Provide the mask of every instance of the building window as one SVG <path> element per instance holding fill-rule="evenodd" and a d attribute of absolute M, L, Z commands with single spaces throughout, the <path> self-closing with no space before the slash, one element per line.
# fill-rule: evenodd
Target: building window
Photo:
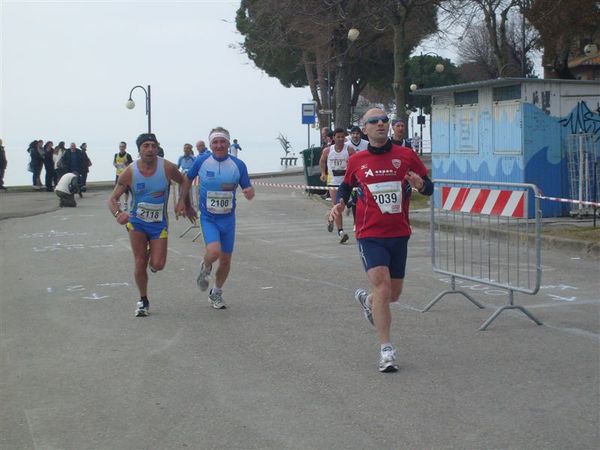
<path fill-rule="evenodd" d="M 493 88 L 493 100 L 494 102 L 510 100 L 517 100 L 521 99 L 521 84 L 516 84 L 518 85 L 505 86 Z"/>
<path fill-rule="evenodd" d="M 454 95 L 454 102 L 456 106 L 473 105 L 478 103 L 478 90 L 471 90 L 473 91 L 455 92 Z"/>

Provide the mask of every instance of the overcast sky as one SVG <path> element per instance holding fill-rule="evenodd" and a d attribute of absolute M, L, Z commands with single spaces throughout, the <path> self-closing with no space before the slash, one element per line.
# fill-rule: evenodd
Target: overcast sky
<path fill-rule="evenodd" d="M 226 127 L 241 142 L 250 169 L 259 170 L 265 167 L 260 158 L 278 162 L 283 153 L 275 139 L 280 132 L 289 138 L 295 152 L 307 147 L 307 127 L 301 124 L 301 103 L 311 101 L 308 88 L 289 89 L 257 69 L 239 49 L 240 36 L 236 31 L 234 22 L 239 0 L 140 1 L 78 0 L 58 1 L 0 0 L 0 135 L 12 161 L 25 155 L 26 144 L 35 139 L 87 143 L 91 152 L 115 151 L 119 141 L 126 140 L 134 151 L 134 138 L 147 128 L 144 93 L 138 89 L 132 94 L 137 107 L 132 111 L 124 108 L 130 89 L 136 85 L 152 86 L 152 126 L 171 160 L 180 154 L 183 143 L 206 138 L 210 129 L 218 125 Z M 108 157 L 90 174 L 92 181 L 100 169 L 113 170 Z M 434 44 L 436 53 L 449 56 L 438 44 Z M 311 132 L 311 143 L 318 141 L 318 131 Z M 14 174 L 14 167 L 6 173 L 9 184 Z"/>
<path fill-rule="evenodd" d="M 217 125 L 225 126 L 246 145 L 253 146 L 266 143 L 278 148 L 275 139 L 280 132 L 288 135 L 296 151 L 306 147 L 307 129 L 301 122 L 301 103 L 310 101 L 309 89 L 287 89 L 258 70 L 238 48 L 230 48 L 241 40 L 234 23 L 239 1 L 112 1 L 104 0 L 52 1 L 0 0 L 1 38 L 0 136 L 9 150 L 12 144 L 27 142 L 37 138 L 91 143 L 89 148 L 108 145 L 115 148 L 119 140 L 128 140 L 131 147 L 136 135 L 147 128 L 143 92 L 138 89 L 132 94 L 137 107 L 130 111 L 124 106 L 131 88 L 139 84 L 152 86 L 152 127 L 161 141 L 181 145 L 207 136 L 210 129 Z"/>

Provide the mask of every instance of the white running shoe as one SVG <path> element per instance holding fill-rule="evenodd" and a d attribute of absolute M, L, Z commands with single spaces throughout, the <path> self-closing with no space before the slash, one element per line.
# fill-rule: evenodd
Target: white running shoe
<path fill-rule="evenodd" d="M 209 278 L 211 273 L 212 267 L 211 265 L 208 269 L 205 266 L 204 262 L 203 261 L 201 268 L 201 270 L 197 278 L 197 284 L 201 291 L 205 291 L 208 289 L 209 283 Z"/>
<path fill-rule="evenodd" d="M 138 317 L 144 317 L 148 316 L 149 312 L 149 303 L 150 302 L 141 300 L 137 302 L 137 308 L 135 312 L 135 316 Z"/>
<path fill-rule="evenodd" d="M 363 289 L 357 289 L 355 292 L 355 299 L 359 302 L 363 309 L 364 317 L 374 326 L 371 307 L 367 303 L 368 293 Z"/>
<path fill-rule="evenodd" d="M 220 292 L 216 293 L 211 291 L 209 294 L 209 302 L 214 309 L 226 309 L 226 305 L 223 300 L 222 297 L 222 293 Z"/>
<path fill-rule="evenodd" d="M 396 360 L 395 350 L 391 347 L 386 347 L 380 352 L 379 371 L 382 372 L 395 372 L 399 370 L 399 367 Z"/>

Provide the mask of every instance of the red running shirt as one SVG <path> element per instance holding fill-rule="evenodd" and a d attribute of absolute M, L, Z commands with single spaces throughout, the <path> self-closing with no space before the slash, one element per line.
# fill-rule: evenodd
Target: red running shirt
<path fill-rule="evenodd" d="M 408 184 L 404 178 L 409 169 L 423 178 L 427 173 L 427 169 L 414 151 L 408 148 L 393 145 L 391 151 L 381 154 L 374 154 L 368 151 L 357 152 L 349 158 L 345 175 L 344 182 L 352 187 L 359 187 L 359 192 L 355 218 L 356 232 L 356 238 L 366 238 L 371 237 L 384 238 L 410 236 L 411 232 L 409 220 L 409 199 L 405 196 L 404 191 Z"/>

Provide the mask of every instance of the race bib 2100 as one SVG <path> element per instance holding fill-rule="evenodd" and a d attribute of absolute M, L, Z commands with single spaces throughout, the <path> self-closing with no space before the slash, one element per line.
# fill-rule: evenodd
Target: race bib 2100
<path fill-rule="evenodd" d="M 229 191 L 207 191 L 206 205 L 207 211 L 214 214 L 226 214 L 231 212 L 233 208 L 233 192 Z"/>

